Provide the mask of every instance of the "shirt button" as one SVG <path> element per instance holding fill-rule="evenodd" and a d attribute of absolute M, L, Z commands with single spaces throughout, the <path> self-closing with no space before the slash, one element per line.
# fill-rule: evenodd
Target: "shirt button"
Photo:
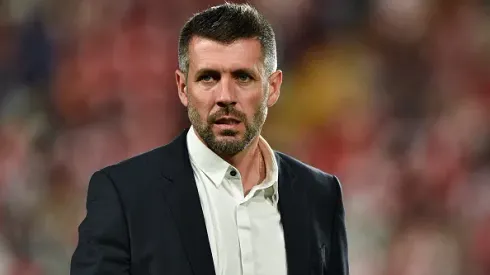
<path fill-rule="evenodd" d="M 230 173 L 231 176 L 233 177 L 237 175 L 237 172 L 235 170 L 231 170 Z"/>

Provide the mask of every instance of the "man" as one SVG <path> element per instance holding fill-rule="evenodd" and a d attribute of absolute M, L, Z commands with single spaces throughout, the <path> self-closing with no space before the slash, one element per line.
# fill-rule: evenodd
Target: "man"
<path fill-rule="evenodd" d="M 269 108 L 278 100 L 283 75 L 276 67 L 276 46 L 274 32 L 265 18 L 249 5 L 225 4 L 207 10 L 194 16 L 183 27 L 179 42 L 179 69 L 175 72 L 179 98 L 187 110 L 192 126 L 169 144 L 96 172 L 90 179 L 87 202 L 87 215 L 79 228 L 79 242 L 71 263 L 71 275 L 121 274 L 190 275 L 265 275 L 348 274 L 347 247 L 341 189 L 338 179 L 279 152 L 274 152 L 260 135 Z"/>

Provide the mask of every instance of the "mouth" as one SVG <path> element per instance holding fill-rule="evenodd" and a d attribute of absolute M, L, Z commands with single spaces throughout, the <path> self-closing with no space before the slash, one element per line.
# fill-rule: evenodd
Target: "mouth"
<path fill-rule="evenodd" d="M 240 123 L 241 121 L 238 119 L 231 117 L 222 117 L 218 119 L 214 122 L 214 123 L 218 125 L 235 125 Z"/>

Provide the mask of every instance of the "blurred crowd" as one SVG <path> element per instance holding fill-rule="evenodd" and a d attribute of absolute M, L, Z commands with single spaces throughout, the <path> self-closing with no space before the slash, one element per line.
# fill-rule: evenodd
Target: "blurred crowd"
<path fill-rule="evenodd" d="M 490 275 L 490 113 L 490 0 L 254 0 L 249 2 L 266 15 L 275 28 L 278 42 L 279 65 L 285 77 L 280 101 L 271 110 L 263 133 L 273 147 L 338 176 L 342 182 L 347 219 L 351 273 L 355 275 L 453 275 Z M 223 1 L 211 0 L 1 0 L 0 5 L 0 270 L 1 275 L 68 275 L 69 262 L 77 240 L 77 227 L 85 214 L 85 199 L 88 179 L 95 170 L 169 142 L 188 125 L 186 113 L 178 100 L 173 73 L 177 66 L 177 40 L 181 26 L 193 13 Z"/>

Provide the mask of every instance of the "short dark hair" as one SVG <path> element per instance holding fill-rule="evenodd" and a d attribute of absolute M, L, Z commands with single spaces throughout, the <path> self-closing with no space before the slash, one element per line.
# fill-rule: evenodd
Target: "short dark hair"
<path fill-rule="evenodd" d="M 226 44 L 230 44 L 239 39 L 250 38 L 257 38 L 261 44 L 265 70 L 269 75 L 277 69 L 277 54 L 275 36 L 273 29 L 269 22 L 253 7 L 248 4 L 242 4 L 227 3 L 217 6 L 215 6 L 196 14 L 187 21 L 180 32 L 178 55 L 179 69 L 187 75 L 189 66 L 189 45 L 192 38 L 197 36 Z"/>

